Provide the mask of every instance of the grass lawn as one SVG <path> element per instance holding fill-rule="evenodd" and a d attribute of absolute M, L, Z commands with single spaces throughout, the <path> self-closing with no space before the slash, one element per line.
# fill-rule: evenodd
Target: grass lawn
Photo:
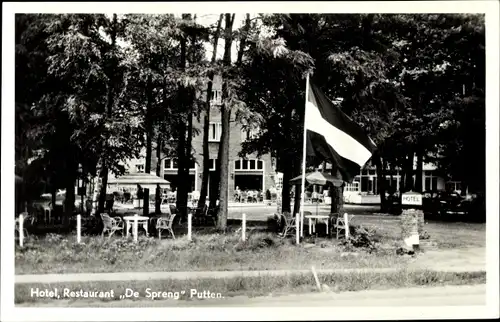
<path fill-rule="evenodd" d="M 482 223 L 443 222 L 431 221 L 426 221 L 424 228 L 430 236 L 430 240 L 434 242 L 439 249 L 461 248 L 470 247 L 485 247 L 486 243 L 486 224 Z M 375 229 L 377 233 L 381 238 L 381 242 L 393 242 L 400 239 L 399 218 L 394 216 L 384 216 L 360 215 L 354 217 L 352 223 L 365 227 Z"/>
<path fill-rule="evenodd" d="M 41 238 L 28 240 L 23 249 L 16 247 L 15 270 L 18 274 L 115 272 L 138 271 L 196 271 L 309 269 L 312 265 L 319 269 L 350 268 L 377 268 L 404 267 L 410 258 L 394 254 L 400 242 L 399 219 L 389 216 L 356 216 L 352 223 L 375 229 L 380 242 L 378 250 L 373 253 L 360 250 L 357 257 L 342 256 L 346 249 L 335 239 L 325 239 L 307 240 L 299 246 L 294 245 L 294 238 L 284 239 L 278 238 L 275 233 L 264 232 L 255 227 L 247 233 L 248 239 L 245 243 L 240 240 L 240 234 L 234 231 L 224 235 L 197 232 L 193 233 L 193 241 L 189 242 L 180 231 L 177 239 L 160 240 L 142 237 L 137 244 L 130 240 L 117 236 L 110 239 L 98 237 L 82 237 L 83 244 L 75 244 L 75 235 L 48 235 Z M 425 227 L 433 242 L 441 249 L 469 247 L 485 245 L 485 224 L 441 223 L 429 222 Z M 317 231 L 323 230 L 319 225 Z"/>
<path fill-rule="evenodd" d="M 130 301 L 141 303 L 145 307 L 154 306 L 156 301 L 163 306 L 175 306 L 178 300 L 198 300 L 197 295 L 193 294 L 192 289 L 201 293 L 205 290 L 209 291 L 213 296 L 222 298 L 242 295 L 251 297 L 258 296 L 313 292 L 317 291 L 312 274 L 302 275 L 246 277 L 211 279 L 178 280 L 144 281 L 67 283 L 53 284 L 36 284 L 32 285 L 20 284 L 15 286 L 15 303 L 28 305 L 47 304 L 55 306 L 107 306 L 126 307 L 131 305 Z M 486 273 L 482 272 L 474 273 L 449 273 L 425 271 L 408 271 L 402 270 L 396 273 L 354 273 L 346 275 L 332 274 L 319 274 L 320 283 L 328 285 L 333 292 L 358 291 L 372 289 L 389 289 L 425 286 L 460 285 L 484 284 L 486 280 Z M 88 291 L 108 292 L 107 297 L 97 298 L 65 297 L 65 289 L 73 292 Z M 31 296 L 32 289 L 51 290 L 57 289 L 59 298 L 43 298 Z M 127 288 L 137 292 L 137 297 L 124 298 L 120 296 L 125 294 Z"/>
<path fill-rule="evenodd" d="M 185 238 L 163 240 L 141 237 L 137 244 L 130 240 L 119 237 L 109 239 L 97 237 L 85 237 L 82 244 L 77 244 L 72 240 L 54 235 L 27 243 L 23 249 L 16 248 L 16 274 L 68 273 L 134 271 L 175 271 L 252 270 L 308 269 L 313 265 L 318 268 L 372 268 L 394 267 L 405 263 L 407 258 L 386 253 L 372 254 L 363 251 L 356 257 L 341 257 L 344 249 L 336 239 L 319 241 L 316 247 L 306 247 L 305 243 L 298 247 L 293 244 L 293 239 L 282 239 L 271 233 L 259 232 L 248 232 L 248 241 L 242 242 L 239 234 L 233 233 L 225 235 L 210 234 L 204 235 L 194 235 L 191 243 Z"/>

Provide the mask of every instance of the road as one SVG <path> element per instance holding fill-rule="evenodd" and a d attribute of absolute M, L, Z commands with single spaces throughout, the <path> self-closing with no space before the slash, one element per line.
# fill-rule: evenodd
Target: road
<path fill-rule="evenodd" d="M 258 221 L 266 221 L 269 216 L 277 212 L 276 203 L 270 206 L 262 204 L 230 204 L 228 208 L 228 219 L 240 219 L 244 212 L 247 216 L 247 220 Z M 345 211 L 350 214 L 354 214 L 358 215 L 363 214 L 371 214 L 379 211 L 380 207 L 376 206 L 348 205 L 344 205 Z M 314 205 L 306 205 L 304 209 L 313 213 L 317 212 L 323 214 L 330 214 L 330 205 L 321 205 L 317 207 Z"/>
<path fill-rule="evenodd" d="M 153 300 L 147 299 L 104 302 L 96 300 L 83 300 L 74 301 L 62 300 L 38 303 L 24 303 L 17 306 L 58 307 L 180 307 L 303 307 L 360 307 L 364 306 L 377 307 L 432 306 L 436 307 L 447 306 L 467 306 L 486 305 L 486 285 L 429 287 L 383 290 L 372 290 L 355 292 L 333 293 L 311 293 L 277 296 L 270 296 L 249 298 L 245 296 L 218 299 L 168 300 Z"/>

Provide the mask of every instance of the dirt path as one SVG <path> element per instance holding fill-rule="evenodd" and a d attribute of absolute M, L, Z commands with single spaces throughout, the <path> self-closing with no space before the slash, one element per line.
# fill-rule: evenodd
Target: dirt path
<path fill-rule="evenodd" d="M 441 271 L 456 271 L 460 272 L 473 271 L 484 271 L 486 268 L 486 249 L 483 247 L 474 247 L 472 248 L 468 248 L 444 250 L 434 250 L 428 251 L 416 257 L 409 265 L 410 268 L 418 268 L 423 269 L 428 268 Z"/>

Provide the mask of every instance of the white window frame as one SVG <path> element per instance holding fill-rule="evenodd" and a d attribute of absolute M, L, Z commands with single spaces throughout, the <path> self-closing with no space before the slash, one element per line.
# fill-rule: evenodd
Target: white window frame
<path fill-rule="evenodd" d="M 178 159 L 176 158 L 167 158 L 163 160 L 163 169 L 168 171 L 169 170 L 178 170 L 178 167 L 174 167 L 173 163 L 174 159 Z M 190 170 L 195 170 L 196 168 L 196 164 L 195 162 L 194 167 L 190 168 Z M 169 167 L 166 167 L 166 165 L 168 162 Z"/>
<path fill-rule="evenodd" d="M 220 142 L 222 131 L 222 123 L 220 122 L 210 122 L 209 125 L 209 142 Z M 213 127 L 215 124 L 215 132 L 214 134 Z M 215 139 L 214 137 L 215 135 Z"/>
<path fill-rule="evenodd" d="M 426 170 L 424 172 L 423 191 L 432 191 L 433 189 L 433 182 L 435 179 L 436 183 L 436 189 L 438 185 L 438 176 L 434 175 L 433 172 L 434 171 Z M 426 184 L 426 179 L 429 178 L 430 180 L 430 185 L 429 189 L 427 189 Z"/>
<path fill-rule="evenodd" d="M 210 99 L 210 103 L 213 104 L 221 104 L 222 102 L 222 92 L 221 90 L 213 89 L 212 90 Z"/>
<path fill-rule="evenodd" d="M 135 165 L 135 169 L 136 173 L 145 173 L 145 164 L 143 163 L 138 163 L 136 164 Z M 141 169 L 142 167 L 142 171 Z"/>
<path fill-rule="evenodd" d="M 264 161 L 260 159 L 247 159 L 239 158 L 241 159 L 234 160 L 234 170 L 235 172 L 242 171 L 253 171 L 257 172 L 264 171 L 265 167 L 265 161 Z M 255 169 L 250 169 L 250 162 L 251 160 L 255 161 Z M 248 168 L 244 169 L 243 168 L 243 162 L 244 160 L 248 161 L 247 166 L 248 164 Z M 258 161 L 261 161 L 262 163 L 262 169 L 258 169 Z M 239 161 L 240 163 L 240 169 L 237 169 L 236 166 L 236 162 Z"/>
<path fill-rule="evenodd" d="M 210 163 L 209 172 L 210 171 L 215 171 L 216 169 L 216 165 L 217 159 L 208 159 L 211 160 L 213 160 L 213 167 Z M 211 161 L 209 162 L 211 163 L 211 162 Z"/>

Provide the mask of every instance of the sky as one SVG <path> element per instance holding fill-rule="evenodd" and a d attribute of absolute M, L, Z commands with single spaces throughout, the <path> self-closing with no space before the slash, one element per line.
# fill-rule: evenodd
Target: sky
<path fill-rule="evenodd" d="M 216 25 L 219 18 L 219 14 L 207 14 L 203 15 L 197 15 L 197 23 L 198 23 L 204 26 Z M 235 20 L 233 24 L 233 30 L 237 30 L 239 28 L 243 26 L 244 21 L 246 14 L 235 14 Z M 220 38 L 218 42 L 217 51 L 217 59 L 222 59 L 224 53 L 224 49 L 225 39 Z M 213 45 L 207 42 L 205 45 L 206 52 L 206 56 L 207 60 L 211 60 L 213 52 Z M 231 53 L 231 59 L 234 63 L 236 60 L 238 49 L 237 42 L 233 41 Z M 223 30 L 225 26 L 224 18 L 221 25 L 221 29 Z M 256 16 L 256 14 L 250 14 L 251 19 Z"/>
<path fill-rule="evenodd" d="M 196 22 L 202 25 L 207 27 L 216 25 L 219 18 L 219 13 L 215 14 L 197 14 Z M 233 24 L 233 30 L 237 30 L 239 28 L 243 26 L 246 15 L 241 13 L 239 14 L 235 14 L 235 20 Z M 223 59 L 225 41 L 223 38 L 219 38 L 217 49 L 217 59 Z M 213 52 L 213 46 L 211 43 L 205 42 L 206 58 L 209 62 L 211 60 Z M 236 61 L 238 49 L 238 41 L 233 40 L 231 55 L 232 62 Z M 118 39 L 118 45 L 126 47 L 128 44 L 122 40 Z M 100 32 L 103 37 L 109 40 L 109 36 L 107 35 L 101 30 Z M 225 26 L 224 18 L 221 25 L 221 29 L 223 30 Z M 250 14 L 250 19 L 254 18 L 258 14 Z M 110 14 L 105 14 L 111 19 L 112 15 Z M 180 17 L 180 13 L 175 15 Z"/>

